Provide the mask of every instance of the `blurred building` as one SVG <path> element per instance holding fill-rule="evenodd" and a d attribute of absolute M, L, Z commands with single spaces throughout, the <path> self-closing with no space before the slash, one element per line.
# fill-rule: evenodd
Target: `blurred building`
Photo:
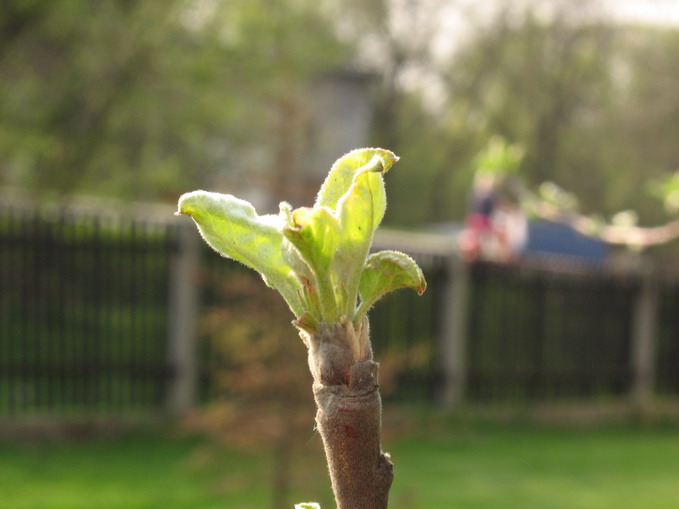
<path fill-rule="evenodd" d="M 272 212 L 276 210 L 280 201 L 289 201 L 294 207 L 312 204 L 319 188 L 333 163 L 341 156 L 351 150 L 368 146 L 373 110 L 373 100 L 371 90 L 375 75 L 368 72 L 344 69 L 320 75 L 311 81 L 303 97 L 282 101 L 278 110 L 278 119 L 272 153 L 262 159 L 270 162 L 260 164 L 266 168 L 261 172 L 240 172 L 238 188 L 230 191 L 252 202 L 258 210 Z"/>
<path fill-rule="evenodd" d="M 375 76 L 366 72 L 346 70 L 320 76 L 314 81 L 309 99 L 310 113 L 308 129 L 307 146 L 303 170 L 305 179 L 313 183 L 318 184 L 323 180 L 333 162 L 343 154 L 356 148 L 366 147 L 368 140 L 372 117 L 373 105 L 371 89 Z M 317 190 L 317 185 L 311 185 Z"/>

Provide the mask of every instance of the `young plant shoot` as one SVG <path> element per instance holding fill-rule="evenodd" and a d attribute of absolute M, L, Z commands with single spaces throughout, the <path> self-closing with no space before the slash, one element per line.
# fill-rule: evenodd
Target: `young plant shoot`
<path fill-rule="evenodd" d="M 386 211 L 386 197 L 383 176 L 399 158 L 387 150 L 370 148 L 353 150 L 335 162 L 321 188 L 313 207 L 293 209 L 288 203 L 281 203 L 279 214 L 259 216 L 250 203 L 233 196 L 202 191 L 187 193 L 180 198 L 178 214 L 191 215 L 205 241 L 223 256 L 239 261 L 260 273 L 266 284 L 280 292 L 295 316 L 294 324 L 308 349 L 310 369 L 314 379 L 313 390 L 318 410 L 315 422 L 322 437 L 338 509 L 386 509 L 394 466 L 380 447 L 381 405 L 377 380 L 377 363 L 373 361 L 367 313 L 376 301 L 390 291 L 407 286 L 422 294 L 427 286 L 422 272 L 410 256 L 394 251 L 370 252 L 373 236 Z"/>

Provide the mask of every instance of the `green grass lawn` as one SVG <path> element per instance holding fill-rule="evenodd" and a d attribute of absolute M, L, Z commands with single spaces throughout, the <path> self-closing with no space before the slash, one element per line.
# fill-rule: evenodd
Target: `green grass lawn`
<path fill-rule="evenodd" d="M 396 479 L 392 490 L 391 509 L 512 508 L 530 509 L 679 508 L 679 428 L 646 429 L 627 427 L 570 430 L 524 426 L 457 425 L 451 424 L 385 440 L 385 448 L 391 452 L 396 466 Z M 245 453 L 201 439 L 183 437 L 167 433 L 145 433 L 123 438 L 35 445 L 0 444 L 0 507 L 11 509 L 85 509 L 271 508 L 272 457 L 264 451 Z M 333 508 L 317 436 L 298 448 L 293 461 L 293 501 L 315 499 L 324 503 L 324 509 Z"/>
<path fill-rule="evenodd" d="M 484 508 L 523 509 L 679 508 L 679 431 L 662 430 L 648 431 L 627 429 L 586 431 L 511 429 L 469 430 L 458 435 L 421 437 L 404 440 L 393 445 L 394 458 L 398 465 L 398 478 L 393 487 L 392 507 L 453 508 L 476 509 Z"/>

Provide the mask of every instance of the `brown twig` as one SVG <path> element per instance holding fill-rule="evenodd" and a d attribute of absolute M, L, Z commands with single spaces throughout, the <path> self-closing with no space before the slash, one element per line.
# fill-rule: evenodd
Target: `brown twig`
<path fill-rule="evenodd" d="M 323 324 L 309 338 L 309 365 L 314 378 L 313 392 L 318 409 L 316 423 L 322 438 L 334 493 L 338 509 L 387 509 L 389 491 L 393 478 L 393 467 L 388 454 L 381 451 L 380 439 L 381 423 L 381 404 L 377 378 L 378 364 L 373 361 L 368 336 L 368 319 L 357 330 L 350 321 L 333 324 Z"/>

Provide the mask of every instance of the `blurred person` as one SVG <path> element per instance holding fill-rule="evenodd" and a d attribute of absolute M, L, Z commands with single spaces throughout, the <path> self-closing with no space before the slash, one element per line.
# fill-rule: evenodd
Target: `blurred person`
<path fill-rule="evenodd" d="M 471 261 L 486 257 L 487 253 L 491 250 L 495 235 L 493 216 L 498 203 L 498 185 L 496 177 L 480 171 L 475 177 L 472 188 L 469 207 L 469 213 L 465 221 L 465 230 L 459 235 L 458 242 L 461 256 L 465 259 Z"/>
<path fill-rule="evenodd" d="M 528 227 L 526 218 L 520 208 L 503 190 L 506 183 L 504 179 L 485 172 L 479 172 L 475 177 L 471 194 L 469 212 L 465 221 L 465 228 L 458 238 L 458 244 L 462 258 L 469 261 L 474 261 L 480 259 L 506 262 L 515 261 L 521 254 L 526 244 Z"/>

